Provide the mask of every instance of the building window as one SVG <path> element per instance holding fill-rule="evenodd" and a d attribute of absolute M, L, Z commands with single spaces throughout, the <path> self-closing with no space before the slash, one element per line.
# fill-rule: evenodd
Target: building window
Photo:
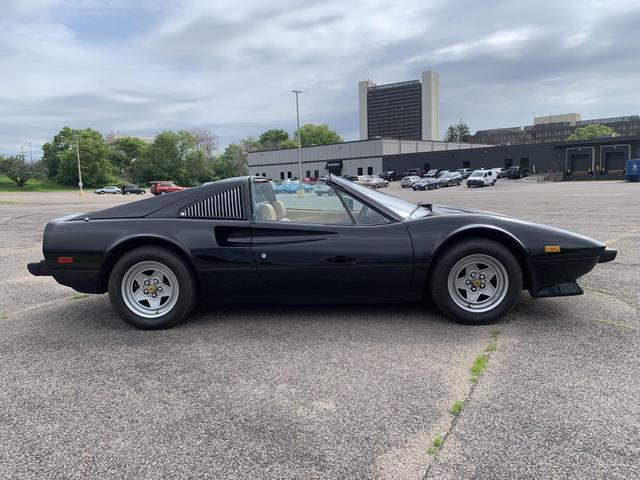
<path fill-rule="evenodd" d="M 373 167 L 367 167 L 367 173 L 368 175 L 372 175 L 373 173 Z"/>
<path fill-rule="evenodd" d="M 311 171 L 309 170 L 307 170 L 305 174 L 306 177 L 311 177 Z"/>
<path fill-rule="evenodd" d="M 363 175 L 363 169 L 362 167 L 358 167 L 357 170 L 357 175 Z"/>
<path fill-rule="evenodd" d="M 463 168 L 470 168 L 470 161 L 463 161 L 462 169 Z"/>
<path fill-rule="evenodd" d="M 510 158 L 506 158 L 504 161 L 504 167 L 507 168 L 511 167 L 513 164 L 513 160 Z"/>
<path fill-rule="evenodd" d="M 423 171 L 425 172 L 429 172 L 427 171 L 431 170 L 431 166 L 430 162 L 428 162 L 423 164 Z"/>
<path fill-rule="evenodd" d="M 262 173 L 262 176 L 266 178 L 267 177 L 266 173 Z"/>
<path fill-rule="evenodd" d="M 290 179 L 292 178 L 292 173 L 293 172 L 289 171 L 287 173 L 287 178 Z"/>
<path fill-rule="evenodd" d="M 314 170 L 314 176 L 315 178 L 319 178 L 320 174 L 319 176 L 319 170 Z"/>
<path fill-rule="evenodd" d="M 285 179 L 285 175 L 284 172 L 280 172 L 280 179 L 283 180 Z"/>

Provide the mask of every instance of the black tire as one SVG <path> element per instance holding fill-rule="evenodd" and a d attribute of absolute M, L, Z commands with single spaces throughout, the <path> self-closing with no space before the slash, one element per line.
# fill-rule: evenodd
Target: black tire
<path fill-rule="evenodd" d="M 171 328 L 186 318 L 195 306 L 197 285 L 191 269 L 181 257 L 169 250 L 159 247 L 151 246 L 137 248 L 126 253 L 120 258 L 111 271 L 108 287 L 109 295 L 112 306 L 121 319 L 127 323 L 139 329 L 152 330 Z M 135 265 L 145 261 L 152 261 L 160 263 L 171 270 L 177 279 L 179 287 L 179 293 L 175 305 L 165 314 L 156 318 L 146 318 L 137 314 L 127 306 L 122 294 L 121 287 L 126 272 Z"/>
<path fill-rule="evenodd" d="M 474 325 L 478 325 L 490 323 L 508 312 L 514 306 L 518 299 L 523 286 L 523 275 L 518 261 L 508 249 L 499 243 L 491 240 L 478 238 L 480 239 L 466 240 L 456 243 L 449 247 L 439 257 L 430 273 L 428 285 L 429 291 L 436 305 L 446 316 L 459 323 Z M 472 254 L 482 254 L 490 256 L 504 267 L 508 280 L 508 286 L 504 298 L 489 310 L 482 312 L 471 312 L 462 308 L 454 301 L 449 292 L 448 285 L 449 274 L 458 261 Z"/>

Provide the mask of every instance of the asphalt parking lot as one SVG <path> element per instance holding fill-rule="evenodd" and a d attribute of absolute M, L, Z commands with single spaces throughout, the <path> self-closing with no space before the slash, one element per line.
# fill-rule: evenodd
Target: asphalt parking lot
<path fill-rule="evenodd" d="M 25 263 L 40 259 L 42 230 L 47 220 L 71 212 L 82 212 L 140 199 L 136 197 L 88 195 L 83 199 L 71 191 L 43 194 L 0 194 L 0 411 L 0 478 L 436 478 L 640 478 L 640 287 L 640 185 L 617 182 L 549 183 L 500 180 L 496 186 L 476 189 L 454 187 L 425 192 L 400 189 L 397 181 L 386 191 L 410 200 L 480 208 L 565 228 L 605 241 L 619 251 L 617 261 L 599 266 L 580 281 L 586 294 L 579 297 L 531 300 L 525 292 L 516 308 L 499 324 L 471 328 L 450 323 L 428 304 L 279 307 L 200 307 L 189 322 L 169 331 L 145 332 L 129 328 L 112 312 L 106 295 L 83 297 L 47 278 L 29 276 Z M 492 344 L 486 371 L 475 384 L 470 381 L 470 365 Z M 465 402 L 457 417 L 449 410 L 455 400 Z M 427 453 L 437 436 L 445 440 L 437 452 Z"/>

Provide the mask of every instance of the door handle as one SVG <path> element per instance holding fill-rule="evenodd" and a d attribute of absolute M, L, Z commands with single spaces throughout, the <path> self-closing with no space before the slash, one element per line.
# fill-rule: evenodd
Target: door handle
<path fill-rule="evenodd" d="M 334 264 L 349 265 L 353 265 L 357 264 L 357 259 L 352 257 L 342 256 L 333 256 L 335 257 L 326 258 L 327 262 Z"/>

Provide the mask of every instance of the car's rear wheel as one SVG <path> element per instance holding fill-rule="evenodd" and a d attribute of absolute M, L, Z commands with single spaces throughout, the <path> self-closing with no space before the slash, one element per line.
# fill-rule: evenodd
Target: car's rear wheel
<path fill-rule="evenodd" d="M 123 320 L 136 328 L 145 329 L 161 329 L 173 327 L 189 315 L 195 304 L 196 298 L 196 285 L 192 272 L 184 260 L 174 253 L 166 249 L 158 247 L 141 247 L 124 254 L 113 268 L 109 278 L 109 297 L 114 309 Z"/>
<path fill-rule="evenodd" d="M 466 324 L 482 324 L 489 323 L 510 310 L 515 304 L 522 289 L 523 279 L 521 268 L 516 258 L 506 247 L 494 241 L 486 239 L 475 239 L 457 243 L 450 247 L 437 261 L 430 276 L 429 286 L 432 298 L 441 311 L 454 320 Z"/>

